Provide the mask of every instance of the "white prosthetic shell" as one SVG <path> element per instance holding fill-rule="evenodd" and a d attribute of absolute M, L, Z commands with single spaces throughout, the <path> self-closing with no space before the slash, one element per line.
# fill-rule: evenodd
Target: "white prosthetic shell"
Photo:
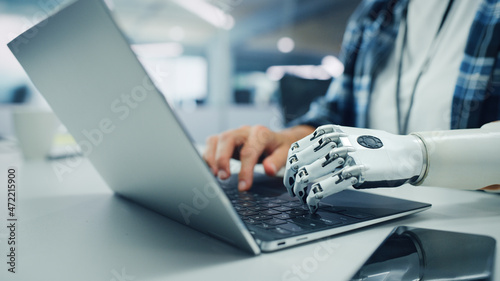
<path fill-rule="evenodd" d="M 425 132 L 412 133 L 419 137 L 425 145 L 426 155 L 426 168 L 422 180 L 416 183 L 420 185 L 446 187 L 473 190 L 496 184 L 500 184 L 500 122 L 492 122 L 485 125 L 478 129 L 449 130 L 445 131 Z"/>
<path fill-rule="evenodd" d="M 419 138 L 411 135 L 405 136 L 394 135 L 383 131 L 356 128 L 333 125 L 326 125 L 320 127 L 312 134 L 293 144 L 290 148 L 284 182 L 291 196 L 298 195 L 305 204 L 306 202 L 312 213 L 316 210 L 320 199 L 329 196 L 352 186 L 356 188 L 367 188 L 385 186 L 398 186 L 410 181 L 417 181 L 422 173 L 424 158 L 423 146 Z M 313 183 L 308 195 L 306 191 L 307 185 Z"/>

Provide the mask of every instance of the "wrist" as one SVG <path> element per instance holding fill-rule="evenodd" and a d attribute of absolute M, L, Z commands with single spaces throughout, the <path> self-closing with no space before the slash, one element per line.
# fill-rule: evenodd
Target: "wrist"
<path fill-rule="evenodd" d="M 419 172 L 418 178 L 409 182 L 410 184 L 414 185 L 418 185 L 422 184 L 428 173 L 429 165 L 428 151 L 425 143 L 421 136 L 418 135 L 418 133 L 413 133 L 409 135 L 416 137 L 415 138 L 417 143 L 419 144 L 422 155 L 422 160 L 423 158 L 420 174 Z"/>

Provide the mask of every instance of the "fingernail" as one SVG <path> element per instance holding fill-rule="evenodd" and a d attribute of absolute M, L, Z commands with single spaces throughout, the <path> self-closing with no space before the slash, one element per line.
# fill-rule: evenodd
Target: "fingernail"
<path fill-rule="evenodd" d="M 270 163 L 269 166 L 274 176 L 277 172 L 277 169 L 274 163 Z"/>
<path fill-rule="evenodd" d="M 219 179 L 226 179 L 228 178 L 228 174 L 223 170 L 220 170 L 217 175 Z"/>
<path fill-rule="evenodd" d="M 239 191 L 243 191 L 246 190 L 247 185 L 245 181 L 241 180 L 240 182 L 239 180 L 238 189 Z"/>

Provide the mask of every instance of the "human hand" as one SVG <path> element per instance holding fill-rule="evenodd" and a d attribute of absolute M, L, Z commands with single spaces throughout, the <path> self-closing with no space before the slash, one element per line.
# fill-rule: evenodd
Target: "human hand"
<path fill-rule="evenodd" d="M 403 136 L 391 134 L 383 131 L 356 128 L 333 125 L 326 125 L 317 128 L 312 134 L 294 143 L 290 148 L 287 160 L 284 182 L 291 196 L 298 196 L 308 207 L 311 213 L 316 212 L 320 200 L 350 187 L 358 188 L 389 187 L 399 186 L 407 182 L 414 183 L 420 180 L 424 170 L 425 147 L 418 137 L 411 135 Z M 313 183 L 308 191 L 307 189 L 309 184 Z"/>
<path fill-rule="evenodd" d="M 208 137 L 206 149 L 203 154 L 203 157 L 211 169 L 214 175 L 217 175 L 221 179 L 227 179 L 230 175 L 230 159 L 235 158 L 241 160 L 241 169 L 239 175 L 238 189 L 242 191 L 250 189 L 253 182 L 253 170 L 255 165 L 259 162 L 259 158 L 264 157 L 262 164 L 267 175 L 274 176 L 281 168 L 285 166 L 286 158 L 291 144 L 314 131 L 313 127 L 301 125 L 278 132 L 272 131 L 266 127 L 262 126 L 244 126 L 238 129 L 227 131 L 220 134 Z"/>

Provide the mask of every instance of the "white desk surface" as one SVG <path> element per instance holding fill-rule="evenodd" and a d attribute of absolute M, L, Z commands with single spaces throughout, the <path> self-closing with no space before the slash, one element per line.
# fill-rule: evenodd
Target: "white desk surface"
<path fill-rule="evenodd" d="M 251 256 L 224 243 L 113 195 L 88 161 L 84 160 L 59 181 L 54 171 L 54 161 L 22 161 L 15 150 L 0 142 L 0 182 L 6 182 L 7 166 L 17 166 L 19 181 L 16 206 L 19 220 L 16 231 L 17 247 L 16 274 L 7 272 L 7 193 L 4 183 L 0 184 L 0 261 L 0 280 L 104 280 L 108 281 L 155 280 L 346 280 L 356 271 L 395 226 L 404 225 L 488 235 L 500 242 L 500 195 L 440 188 L 404 186 L 399 188 L 374 190 L 370 192 L 432 203 L 433 207 L 429 210 L 409 217 L 385 223 L 277 252 Z M 497 245 L 495 267 L 497 273 L 500 269 L 499 248 Z"/>

